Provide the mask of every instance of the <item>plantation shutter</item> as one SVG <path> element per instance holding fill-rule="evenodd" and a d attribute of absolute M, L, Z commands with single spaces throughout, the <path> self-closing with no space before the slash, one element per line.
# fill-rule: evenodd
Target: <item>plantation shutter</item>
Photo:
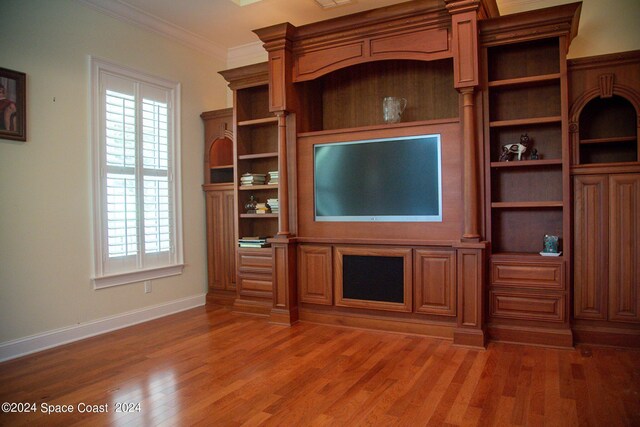
<path fill-rule="evenodd" d="M 177 221 L 176 214 L 176 186 L 174 180 L 175 146 L 174 141 L 172 92 L 166 88 L 143 82 L 125 76 L 102 72 L 100 76 L 99 95 L 99 121 L 101 216 L 101 262 L 96 275 L 98 277 L 170 266 L 179 263 L 176 254 Z"/>

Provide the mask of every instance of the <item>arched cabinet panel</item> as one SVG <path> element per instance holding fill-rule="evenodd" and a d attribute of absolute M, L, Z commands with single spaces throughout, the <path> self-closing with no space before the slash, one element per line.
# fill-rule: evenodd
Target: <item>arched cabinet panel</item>
<path fill-rule="evenodd" d="M 570 112 L 570 137 L 572 145 L 573 203 L 574 276 L 573 296 L 574 334 L 578 342 L 628 346 L 640 346 L 640 191 L 639 131 L 640 127 L 640 51 L 570 60 L 569 74 L 573 100 Z"/>

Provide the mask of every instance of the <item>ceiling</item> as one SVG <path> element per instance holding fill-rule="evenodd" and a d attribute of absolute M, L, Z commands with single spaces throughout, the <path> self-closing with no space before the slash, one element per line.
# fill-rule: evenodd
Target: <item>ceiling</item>
<path fill-rule="evenodd" d="M 403 2 L 407 0 L 353 0 L 352 4 L 323 9 L 313 0 L 263 0 L 257 1 L 235 0 L 77 0 L 112 16 L 155 31 L 207 52 L 225 61 L 234 50 L 261 45 L 257 37 L 251 30 L 286 22 L 297 26 Z M 573 0 L 496 0 L 502 14 L 565 3 Z"/>

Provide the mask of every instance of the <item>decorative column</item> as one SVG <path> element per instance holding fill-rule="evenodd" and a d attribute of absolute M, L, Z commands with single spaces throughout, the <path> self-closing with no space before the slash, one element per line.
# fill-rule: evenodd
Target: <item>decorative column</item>
<path fill-rule="evenodd" d="M 290 325 L 298 321 L 297 280 L 297 246 L 290 227 L 289 167 L 288 144 L 296 144 L 295 132 L 290 132 L 289 126 L 295 127 L 294 120 L 288 120 L 293 103 L 293 88 L 292 77 L 293 69 L 292 40 L 295 27 L 287 23 L 254 31 L 263 42 L 268 53 L 269 85 L 269 109 L 278 117 L 278 160 L 279 180 L 278 195 L 280 208 L 278 220 L 278 233 L 271 241 L 273 252 L 273 305 L 270 315 L 270 322 L 279 324 Z"/>
<path fill-rule="evenodd" d="M 464 166 L 463 185 L 464 207 L 464 229 L 459 243 L 455 245 L 457 272 L 457 327 L 454 331 L 454 344 L 478 347 L 485 347 L 486 335 L 484 329 L 484 313 L 486 254 L 487 242 L 481 242 L 480 225 L 480 186 L 479 151 L 476 124 L 475 90 L 479 83 L 478 39 L 477 24 L 480 0 L 445 0 L 447 9 L 452 17 L 452 42 L 454 69 L 454 86 L 462 96 L 463 106 L 462 126 Z"/>
<path fill-rule="evenodd" d="M 287 237 L 290 235 L 289 224 L 289 204 L 288 185 L 287 142 L 286 138 L 287 134 L 287 127 L 286 123 L 287 111 L 279 111 L 275 114 L 278 118 L 278 168 L 279 174 L 278 193 L 280 209 L 278 219 L 279 223 L 278 232 L 278 237 Z"/>
<path fill-rule="evenodd" d="M 479 151 L 476 135 L 475 114 L 474 95 L 475 87 L 464 87 L 459 90 L 463 97 L 463 137 L 464 145 L 463 149 L 464 161 L 464 184 L 463 193 L 465 205 L 464 214 L 464 232 L 462 238 L 463 241 L 470 241 L 477 242 L 480 240 L 479 225 L 480 210 L 479 197 Z"/>

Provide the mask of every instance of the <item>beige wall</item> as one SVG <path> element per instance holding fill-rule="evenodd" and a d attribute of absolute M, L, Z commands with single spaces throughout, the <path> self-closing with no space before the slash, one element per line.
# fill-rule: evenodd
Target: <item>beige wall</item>
<path fill-rule="evenodd" d="M 22 144 L 0 139 L 0 343 L 63 327 L 71 326 L 204 293 L 206 288 L 206 253 L 202 166 L 203 128 L 199 114 L 203 111 L 226 107 L 226 83 L 216 72 L 225 68 L 225 64 L 203 53 L 112 18 L 74 0 L 3 0 L 0 66 L 27 73 L 27 93 L 28 141 Z M 182 275 L 153 281 L 153 292 L 145 295 L 142 283 L 94 291 L 90 282 L 92 267 L 89 116 L 89 54 L 155 75 L 180 82 L 182 86 L 181 120 L 182 142 L 184 258 L 186 266 Z"/>
<path fill-rule="evenodd" d="M 582 7 L 578 34 L 571 44 L 568 57 L 574 58 L 599 55 L 640 49 L 640 0 L 582 0 Z M 503 15 L 534 9 L 548 7 L 560 4 L 571 3 L 578 0 L 498 0 L 500 12 Z"/>

